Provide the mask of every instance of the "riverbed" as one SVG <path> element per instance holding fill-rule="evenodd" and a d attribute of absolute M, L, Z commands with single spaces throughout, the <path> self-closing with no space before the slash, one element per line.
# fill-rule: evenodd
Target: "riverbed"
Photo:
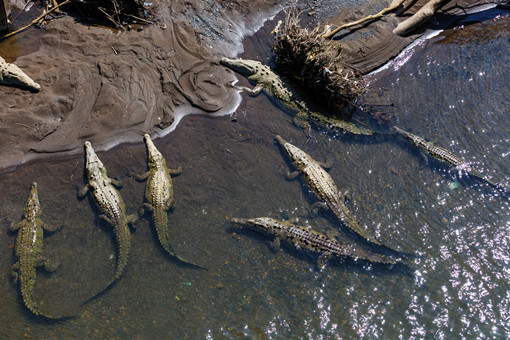
<path fill-rule="evenodd" d="M 313 131 L 308 141 L 302 130 L 292 124 L 292 117 L 263 94 L 253 98 L 243 94 L 241 104 L 232 115 L 217 117 L 190 115 L 183 118 L 175 131 L 154 141 L 171 167 L 181 165 L 184 173 L 173 178 L 176 204 L 168 215 L 174 251 L 208 270 L 189 267 L 168 256 L 159 245 L 148 215 L 135 224 L 129 261 L 125 274 L 112 288 L 84 306 L 79 305 L 113 277 L 116 258 L 116 245 L 111 228 L 97 217 L 98 213 L 91 198 L 77 199 L 77 192 L 85 183 L 83 154 L 41 159 L 0 175 L 0 218 L 5 228 L 20 220 L 32 180 L 37 180 L 44 222 L 63 225 L 62 229 L 45 238 L 45 255 L 61 264 L 53 274 L 38 273 L 35 297 L 44 311 L 60 315 L 68 313 L 77 316 L 66 321 L 52 322 L 35 318 L 23 305 L 18 287 L 9 283 L 9 268 L 13 261 L 14 233 L 0 232 L 0 245 L 4 255 L 0 257 L 1 338 L 180 338 L 235 339 L 245 337 L 259 339 L 290 338 L 334 339 L 341 338 L 432 338 L 473 337 L 507 338 L 510 334 L 509 254 L 510 226 L 508 198 L 486 184 L 423 159 L 416 150 L 396 138 L 356 139 Z M 457 152 L 492 179 L 509 186 L 509 107 L 510 17 L 502 11 L 467 21 L 417 45 L 411 52 L 385 70 L 366 77 L 370 84 L 363 102 L 378 105 L 378 119 L 368 123 L 384 132 L 394 124 Z M 348 192 L 348 205 L 368 232 L 392 248 L 412 255 L 404 266 L 382 266 L 344 260 L 319 269 L 313 259 L 286 248 L 276 252 L 269 246 L 270 238 L 231 225 L 230 218 L 269 216 L 280 219 L 299 218 L 299 222 L 326 233 L 336 229 L 342 242 L 369 247 L 342 229 L 326 211 L 317 215 L 310 206 L 315 200 L 301 180 L 289 181 L 283 176 L 289 165 L 273 137 L 278 134 L 319 160 L 333 160 L 329 172 L 341 190 Z M 144 186 L 126 174 L 146 172 L 146 155 L 141 134 L 137 143 L 123 144 L 99 154 L 110 174 L 123 182 L 122 193 L 128 213 L 136 213 L 143 201 Z M 271 53 L 267 38 L 269 24 L 257 34 L 244 40 L 244 58 L 267 59 Z M 250 85 L 245 79 L 238 79 L 241 85 Z"/>

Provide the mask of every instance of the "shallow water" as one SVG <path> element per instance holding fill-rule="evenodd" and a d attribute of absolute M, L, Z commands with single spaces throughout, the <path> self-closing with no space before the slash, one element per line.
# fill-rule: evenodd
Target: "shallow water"
<path fill-rule="evenodd" d="M 292 125 L 291 118 L 264 96 L 246 97 L 233 117 L 186 116 L 171 135 L 154 141 L 171 166 L 182 165 L 184 172 L 174 178 L 176 206 L 168 215 L 177 253 L 209 269 L 205 271 L 184 266 L 166 255 L 159 245 L 147 216 L 136 224 L 129 263 L 120 281 L 104 294 L 80 309 L 72 310 L 113 277 L 117 249 L 110 228 L 96 217 L 97 212 L 90 198 L 76 199 L 77 187 L 83 186 L 83 157 L 38 161 L 1 175 L 0 217 L 4 232 L 0 233 L 0 274 L 2 305 L 0 312 L 0 337 L 57 338 L 300 338 L 327 339 L 356 337 L 417 338 L 487 337 L 506 338 L 510 335 L 509 250 L 509 201 L 486 185 L 450 172 L 437 165 L 425 163 L 411 147 L 391 139 L 372 141 L 329 136 L 315 131 L 308 144 L 302 131 Z M 432 140 L 472 161 L 481 171 L 508 185 L 509 167 L 509 96 L 510 22 L 507 15 L 445 32 L 417 47 L 412 58 L 396 71 L 371 75 L 370 95 L 364 100 L 368 103 L 394 103 L 393 107 L 382 107 L 390 122 Z M 310 207 L 314 199 L 300 181 L 286 181 L 282 173 L 289 167 L 273 137 L 278 133 L 319 160 L 333 159 L 331 174 L 341 189 L 349 191 L 349 204 L 367 230 L 389 246 L 417 255 L 407 267 L 391 267 L 345 262 L 318 270 L 313 261 L 294 251 L 272 252 L 267 238 L 232 226 L 229 218 L 269 216 L 281 219 L 296 217 L 324 232 L 338 229 L 327 213 L 316 216 Z M 78 318 L 55 323 L 35 319 L 23 306 L 18 287 L 8 283 L 15 236 L 4 231 L 12 221 L 19 222 L 32 180 L 38 180 L 44 222 L 64 225 L 63 229 L 45 238 L 45 255 L 62 263 L 54 274 L 39 273 L 36 290 L 42 310 L 55 314 L 78 312 Z M 119 176 L 125 186 L 120 190 L 130 214 L 138 210 L 143 198 L 144 185 L 126 176 L 127 172 L 145 172 L 145 149 L 142 143 L 98 153 L 112 177 Z M 264 35 L 246 40 L 245 57 L 268 57 Z M 350 234 L 340 233 L 343 242 L 357 242 Z"/>

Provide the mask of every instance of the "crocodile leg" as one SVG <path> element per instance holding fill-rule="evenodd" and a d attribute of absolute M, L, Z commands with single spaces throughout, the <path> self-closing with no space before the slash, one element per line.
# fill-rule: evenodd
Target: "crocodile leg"
<path fill-rule="evenodd" d="M 9 231 L 13 232 L 19 230 L 22 226 L 24 222 L 23 220 L 22 222 L 16 223 L 18 224 L 11 223 L 11 224 L 8 228 Z"/>
<path fill-rule="evenodd" d="M 78 198 L 80 198 L 80 199 L 86 196 L 89 191 L 89 186 L 88 184 L 84 186 L 78 193 Z"/>
<path fill-rule="evenodd" d="M 280 237 L 275 237 L 273 241 L 270 244 L 270 249 L 274 252 L 276 253 L 280 251 L 281 249 L 281 241 Z"/>
<path fill-rule="evenodd" d="M 285 176 L 287 180 L 293 180 L 297 178 L 300 174 L 300 171 L 289 172 L 288 169 L 285 173 Z"/>
<path fill-rule="evenodd" d="M 317 162 L 319 165 L 326 169 L 331 169 L 332 165 L 332 163 L 331 159 L 328 159 L 324 162 Z"/>
<path fill-rule="evenodd" d="M 14 284 L 16 284 L 18 282 L 19 276 L 20 262 L 18 261 L 12 265 L 11 268 L 10 274 L 12 278 Z"/>
<path fill-rule="evenodd" d="M 178 175 L 182 173 L 183 171 L 182 167 L 180 166 L 176 167 L 178 168 L 172 169 L 168 169 L 168 173 L 172 175 Z"/>
<path fill-rule="evenodd" d="M 136 227 L 134 225 L 138 220 L 139 218 L 140 217 L 135 214 L 131 214 L 126 216 L 126 223 L 130 225 L 130 227 L 134 230 L 136 230 Z"/>
<path fill-rule="evenodd" d="M 311 126 L 308 121 L 309 117 L 307 113 L 302 111 L 301 111 L 297 113 L 293 119 L 293 123 L 297 126 L 305 130 L 305 134 L 307 137 L 311 137 Z"/>
<path fill-rule="evenodd" d="M 151 172 L 149 171 L 145 172 L 147 173 L 139 174 L 130 174 L 130 176 L 134 178 L 138 181 L 144 181 L 149 177 Z"/>
<path fill-rule="evenodd" d="M 317 214 L 320 210 L 328 210 L 330 209 L 328 205 L 324 202 L 319 201 L 314 203 L 313 203 L 311 207 L 312 207 L 312 211 Z"/>
<path fill-rule="evenodd" d="M 324 269 L 328 263 L 332 258 L 332 254 L 331 253 L 323 252 L 317 259 L 317 265 L 319 269 L 320 270 Z"/>
<path fill-rule="evenodd" d="M 45 270 L 50 273 L 55 271 L 55 270 L 61 265 L 57 263 L 42 256 L 40 256 L 36 259 L 35 263 L 35 267 L 44 267 Z"/>
<path fill-rule="evenodd" d="M 43 224 L 41 225 L 43 229 L 49 232 L 54 232 L 60 229 L 63 226 L 57 225 L 50 225 L 45 223 L 41 223 Z"/>
<path fill-rule="evenodd" d="M 111 225 L 114 225 L 114 223 L 110 218 L 103 214 L 99 215 L 98 214 L 98 218 L 103 220 Z"/>
<path fill-rule="evenodd" d="M 426 153 L 420 150 L 420 155 L 423 161 L 426 165 L 429 165 L 429 159 Z"/>
<path fill-rule="evenodd" d="M 165 206 L 166 210 L 168 210 L 174 205 L 175 201 L 174 197 L 171 197 L 166 201 Z"/>
<path fill-rule="evenodd" d="M 263 89 L 264 88 L 262 84 L 257 84 L 256 86 L 251 89 L 244 87 L 235 86 L 237 89 L 251 96 L 255 96 L 259 94 Z"/>
<path fill-rule="evenodd" d="M 339 231 L 336 229 L 332 230 L 328 230 L 326 234 L 329 238 L 334 239 L 339 237 L 340 235 Z"/>
<path fill-rule="evenodd" d="M 122 188 L 122 183 L 118 180 L 112 178 L 110 179 L 111 185 L 112 183 L 115 187 L 119 188 Z"/>
<path fill-rule="evenodd" d="M 144 215 L 146 211 L 152 212 L 154 208 L 153 207 L 152 205 L 146 202 L 147 203 L 143 203 L 140 209 L 140 215 L 142 216 Z"/>

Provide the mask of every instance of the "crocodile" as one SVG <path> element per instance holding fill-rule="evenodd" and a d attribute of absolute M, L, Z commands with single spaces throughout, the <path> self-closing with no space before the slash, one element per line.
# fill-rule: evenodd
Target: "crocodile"
<path fill-rule="evenodd" d="M 41 209 L 38 197 L 37 187 L 37 183 L 33 182 L 31 187 L 30 194 L 26 204 L 23 221 L 16 224 L 12 224 L 9 228 L 10 231 L 18 231 L 15 249 L 15 253 L 17 261 L 12 267 L 11 274 L 16 282 L 20 281 L 21 293 L 25 306 L 35 315 L 50 319 L 59 319 L 63 317 L 52 316 L 42 312 L 34 300 L 34 292 L 36 277 L 36 268 L 43 266 L 46 271 L 51 272 L 55 271 L 58 265 L 43 256 L 43 230 L 52 232 L 58 230 L 61 226 L 51 226 L 43 222 L 41 218 Z"/>
<path fill-rule="evenodd" d="M 380 254 L 374 253 L 370 253 L 361 249 L 356 249 L 350 246 L 339 243 L 335 238 L 327 236 L 319 232 L 306 227 L 294 224 L 292 221 L 281 221 L 268 217 L 246 219 L 242 218 L 232 218 L 231 221 L 238 224 L 247 225 L 270 236 L 275 236 L 274 247 L 280 247 L 280 241 L 284 241 L 287 245 L 303 251 L 313 256 L 318 256 L 318 261 L 321 267 L 334 258 L 352 258 L 376 263 L 391 264 L 397 263 L 399 261 L 393 258 Z"/>
<path fill-rule="evenodd" d="M 354 123 L 326 116 L 311 109 L 298 92 L 285 78 L 278 75 L 268 66 L 254 60 L 222 58 L 220 61 L 221 64 L 245 76 L 252 82 L 256 84 L 252 90 L 245 87 L 237 87 L 241 90 L 251 95 L 257 95 L 263 90 L 270 95 L 276 98 L 284 105 L 298 112 L 294 118 L 294 124 L 304 129 L 309 137 L 311 128 L 310 122 L 316 126 L 325 128 L 328 130 L 339 131 L 356 135 L 371 135 L 375 132 L 367 128 L 356 126 Z"/>
<path fill-rule="evenodd" d="M 314 203 L 316 207 L 322 207 L 331 210 L 336 217 L 347 227 L 365 239 L 377 245 L 383 245 L 378 241 L 367 234 L 363 229 L 354 214 L 346 207 L 345 202 L 346 198 L 344 193 L 340 192 L 336 184 L 332 178 L 323 167 L 330 167 L 317 161 L 300 149 L 284 140 L 281 136 L 277 135 L 276 139 L 286 152 L 298 170 L 287 175 L 289 179 L 296 178 L 300 173 L 303 174 L 306 182 L 312 190 L 319 198 L 321 202 Z"/>
<path fill-rule="evenodd" d="M 440 162 L 445 164 L 450 167 L 453 167 L 460 171 L 463 171 L 483 181 L 496 188 L 500 188 L 499 184 L 492 181 L 469 165 L 469 163 L 445 148 L 437 146 L 431 142 L 427 142 L 424 138 L 401 129 L 397 126 L 393 126 L 393 129 L 400 135 L 408 140 L 417 147 L 423 155 L 428 155 Z"/>
<path fill-rule="evenodd" d="M 40 89 L 40 85 L 35 82 L 22 71 L 19 67 L 12 63 L 8 63 L 0 56 L 0 84 L 13 85 L 28 89 L 31 91 L 38 92 Z"/>
<path fill-rule="evenodd" d="M 135 178 L 140 181 L 147 180 L 145 192 L 145 197 L 147 202 L 142 205 L 142 215 L 144 211 L 144 208 L 152 213 L 153 221 L 160 243 L 167 253 L 181 261 L 197 267 L 201 267 L 180 257 L 173 249 L 170 243 L 170 236 L 168 230 L 168 220 L 167 211 L 174 205 L 174 191 L 170 174 L 180 174 L 183 168 L 171 169 L 168 168 L 165 159 L 156 147 L 148 134 L 144 134 L 144 140 L 146 145 L 148 157 L 148 163 L 149 171 L 141 175 L 136 175 Z"/>
<path fill-rule="evenodd" d="M 88 182 L 84 188 L 79 192 L 78 197 L 83 198 L 89 191 L 102 214 L 98 216 L 113 226 L 118 248 L 118 257 L 115 277 L 103 290 L 120 278 L 127 264 L 131 245 L 131 237 L 128 223 L 132 223 L 136 221 L 137 215 L 126 215 L 124 202 L 120 194 L 116 188 L 121 186 L 120 182 L 114 179 L 108 177 L 106 168 L 96 154 L 90 141 L 86 141 L 84 145 L 86 157 L 85 174 Z"/>

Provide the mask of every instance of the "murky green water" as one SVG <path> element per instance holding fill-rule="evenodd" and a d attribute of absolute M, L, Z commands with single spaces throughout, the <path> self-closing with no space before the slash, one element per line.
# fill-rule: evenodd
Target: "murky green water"
<path fill-rule="evenodd" d="M 20 220 L 31 182 L 36 179 L 45 222 L 63 224 L 65 228 L 45 238 L 45 255 L 62 263 L 54 274 L 39 273 L 36 291 L 43 310 L 57 314 L 68 312 L 114 277 L 116 247 L 110 227 L 96 218 L 97 212 L 90 198 L 77 200 L 77 187 L 84 185 L 82 156 L 64 160 L 39 161 L 1 175 L 0 220 L 3 226 L 0 235 L 0 297 L 0 337 L 9 338 L 246 338 L 398 338 L 506 337 L 510 336 L 509 249 L 509 201 L 483 184 L 425 163 L 412 149 L 391 140 L 373 142 L 335 138 L 316 132 L 307 144 L 302 131 L 292 125 L 291 119 L 262 95 L 255 98 L 246 97 L 233 117 L 210 118 L 186 116 L 174 133 L 155 142 L 171 166 L 181 164 L 185 172 L 174 178 L 176 205 L 169 215 L 174 247 L 180 255 L 209 268 L 205 271 L 186 267 L 168 257 L 159 245 L 147 217 L 136 224 L 129 263 L 121 280 L 106 293 L 78 310 L 78 318 L 54 324 L 36 319 L 23 307 L 18 287 L 9 283 L 9 266 L 14 262 L 12 247 L 16 235 L 6 233 L 7 226 Z M 452 149 L 498 180 L 509 181 L 509 91 L 510 33 L 508 16 L 450 31 L 416 48 L 413 57 L 395 72 L 370 76 L 372 93 L 365 102 L 392 103 L 389 125 L 395 124 Z M 282 173 L 289 167 L 273 139 L 278 133 L 320 160 L 333 159 L 331 174 L 341 189 L 349 191 L 349 205 L 368 230 L 389 246 L 419 255 L 405 269 L 346 262 L 318 270 L 312 260 L 286 249 L 275 254 L 268 246 L 268 239 L 253 232 L 234 229 L 228 218 L 270 216 L 282 219 L 296 217 L 324 232 L 337 228 L 327 214 L 316 216 L 310 208 L 314 201 L 300 181 L 286 181 Z M 119 176 L 125 186 L 120 190 L 130 213 L 137 211 L 143 199 L 144 185 L 125 176 L 129 171 L 144 172 L 146 155 L 141 136 L 139 145 L 120 147 L 98 154 L 108 168 L 111 177 Z M 247 41 L 246 57 L 267 56 L 263 37 Z M 341 234 L 343 242 L 353 242 L 348 234 Z"/>

